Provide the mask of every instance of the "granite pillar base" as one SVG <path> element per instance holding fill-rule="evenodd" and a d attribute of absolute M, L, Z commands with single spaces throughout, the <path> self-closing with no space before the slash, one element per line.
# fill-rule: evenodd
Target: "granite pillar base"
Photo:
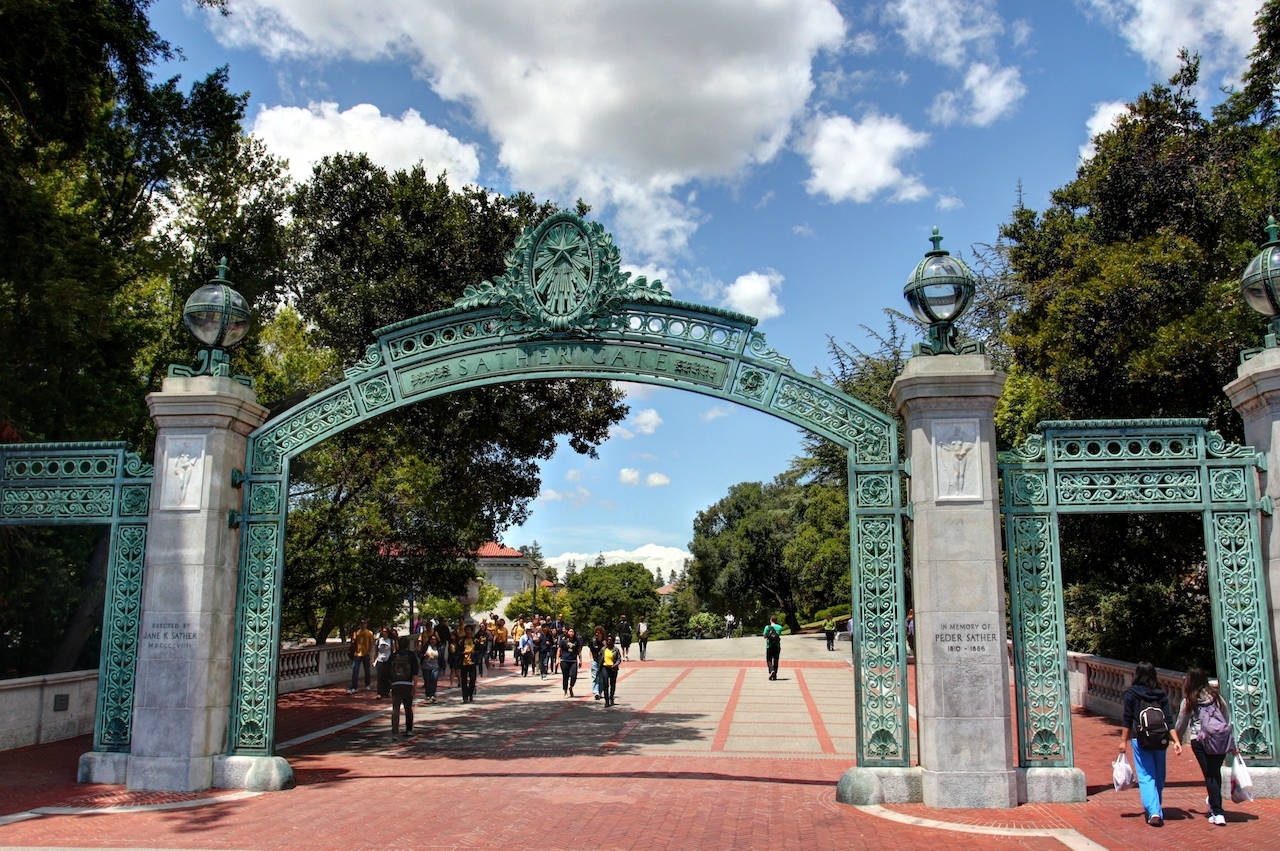
<path fill-rule="evenodd" d="M 287 760 L 278 756 L 217 756 L 213 758 L 213 785 L 219 788 L 240 789 L 252 791 L 277 791 L 295 788 L 295 780 L 291 767 Z"/>
<path fill-rule="evenodd" d="M 921 770 L 917 767 L 903 768 L 853 767 L 846 771 L 837 785 L 836 798 L 838 802 L 853 805 L 868 805 L 890 803 L 918 803 L 922 801 Z"/>
<path fill-rule="evenodd" d="M 1017 768 L 1018 803 L 1072 803 L 1085 802 L 1087 798 L 1087 788 L 1084 771 L 1074 767 L 1043 767 L 1041 768 Z"/>

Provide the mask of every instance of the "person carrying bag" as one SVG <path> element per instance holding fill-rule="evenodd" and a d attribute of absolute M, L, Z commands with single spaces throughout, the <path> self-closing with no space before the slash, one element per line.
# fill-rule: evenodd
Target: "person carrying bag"
<path fill-rule="evenodd" d="M 1184 680 L 1182 699 L 1175 728 L 1179 736 L 1189 741 L 1202 773 L 1207 791 L 1208 819 L 1211 824 L 1225 826 L 1227 822 L 1222 807 L 1221 770 L 1226 755 L 1237 751 L 1229 718 L 1229 710 L 1217 687 L 1210 683 L 1207 671 L 1197 666 L 1187 670 Z"/>
<path fill-rule="evenodd" d="M 1162 794 L 1166 771 L 1166 751 L 1171 739 L 1178 754 L 1182 754 L 1182 744 L 1176 729 L 1171 729 L 1169 722 L 1171 711 L 1167 695 L 1158 685 L 1155 665 L 1144 661 L 1136 665 L 1133 683 L 1123 695 L 1123 726 L 1121 731 L 1120 750 L 1121 755 L 1130 746 L 1143 806 L 1149 826 L 1158 827 L 1163 826 Z"/>

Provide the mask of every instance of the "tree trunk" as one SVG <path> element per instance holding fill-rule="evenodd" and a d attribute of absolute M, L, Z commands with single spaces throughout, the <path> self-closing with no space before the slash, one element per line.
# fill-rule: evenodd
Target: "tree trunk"
<path fill-rule="evenodd" d="M 111 526 L 101 526 L 98 532 L 88 567 L 82 580 L 79 603 L 66 624 L 59 645 L 47 667 L 47 673 L 63 672 L 75 669 L 85 646 L 101 621 L 105 595 L 111 536 Z"/>

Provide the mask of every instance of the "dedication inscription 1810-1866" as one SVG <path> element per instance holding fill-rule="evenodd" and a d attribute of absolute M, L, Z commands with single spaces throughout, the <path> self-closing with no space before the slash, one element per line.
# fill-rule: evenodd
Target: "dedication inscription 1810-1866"
<path fill-rule="evenodd" d="M 939 624 L 933 636 L 934 643 L 942 659 L 984 658 L 993 652 L 1001 638 L 1000 632 L 993 623 L 980 621 L 969 621 L 949 620 Z"/>

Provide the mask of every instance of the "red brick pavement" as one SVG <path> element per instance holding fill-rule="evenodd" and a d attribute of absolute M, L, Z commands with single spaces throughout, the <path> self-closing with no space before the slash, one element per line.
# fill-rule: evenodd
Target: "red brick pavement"
<path fill-rule="evenodd" d="M 1164 828 L 1145 826 L 1136 789 L 1118 793 L 1110 787 L 1110 765 L 1118 744 L 1115 723 L 1082 711 L 1072 717 L 1076 757 L 1090 784 L 1087 804 L 1025 805 L 1012 810 L 932 810 L 919 805 L 895 805 L 876 812 L 836 804 L 833 787 L 849 761 L 833 756 L 652 755 L 614 735 L 612 749 L 586 739 L 567 719 L 575 702 L 530 705 L 520 697 L 539 682 L 516 680 L 484 687 L 465 715 L 419 721 L 420 735 L 407 743 L 388 740 L 385 719 L 289 752 L 299 786 L 294 790 L 177 809 L 47 816 L 0 826 L 0 846 L 56 846 L 291 849 L 482 848 L 535 844 L 543 848 L 859 848 L 896 849 L 1061 847 L 1046 830 L 1069 830 L 1104 847 L 1280 848 L 1280 800 L 1228 806 L 1229 827 L 1216 829 L 1204 820 L 1204 791 L 1193 756 L 1171 756 Z M 73 783 L 76 760 L 89 743 L 85 738 L 0 753 L 0 814 L 44 805 L 146 803 L 158 796 Z M 281 698 L 279 727 L 281 740 L 355 719 L 382 704 L 341 691 L 319 690 Z M 499 729 L 510 713 L 532 709 L 548 721 L 524 741 L 485 751 L 475 746 L 477 732 Z M 979 830 L 1010 828 L 1041 830 L 1035 834 L 995 835 L 942 829 L 940 821 Z M 662 699 L 661 695 L 641 710 L 621 704 L 614 720 L 631 726 Z M 886 818 L 892 815 L 929 821 L 924 827 Z M 591 718 L 611 717 L 590 712 L 590 697 L 576 701 Z M 720 663 L 684 661 L 678 667 L 691 669 Z"/>

